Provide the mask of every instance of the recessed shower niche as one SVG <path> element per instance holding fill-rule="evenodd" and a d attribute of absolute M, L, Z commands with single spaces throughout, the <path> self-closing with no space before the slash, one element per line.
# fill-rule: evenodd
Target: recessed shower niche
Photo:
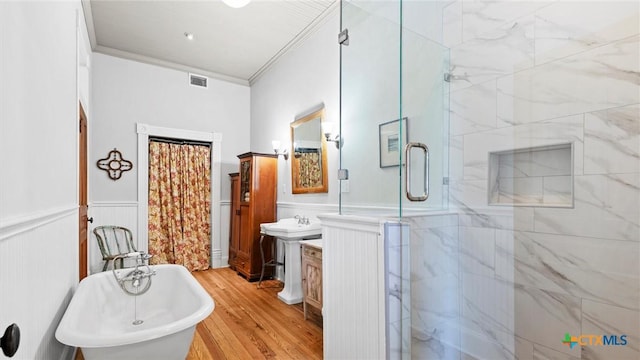
<path fill-rule="evenodd" d="M 527 206 L 538 207 L 573 207 L 573 143 L 539 146 L 489 153 L 489 180 L 488 195 L 489 205 Z"/>

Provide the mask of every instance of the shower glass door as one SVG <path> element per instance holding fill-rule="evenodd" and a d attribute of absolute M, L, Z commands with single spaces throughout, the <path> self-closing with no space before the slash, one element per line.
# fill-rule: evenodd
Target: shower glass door
<path fill-rule="evenodd" d="M 341 88 L 340 131 L 342 142 L 339 168 L 348 170 L 348 179 L 341 180 L 340 213 L 380 217 L 385 223 L 385 240 L 386 342 L 387 358 L 432 358 L 428 345 L 436 343 L 456 348 L 460 342 L 456 330 L 459 320 L 457 309 L 460 295 L 457 289 L 457 228 L 441 218 L 443 227 L 426 229 L 424 219 L 435 210 L 448 209 L 449 140 L 449 49 L 442 45 L 442 12 L 445 1 L 343 1 L 341 5 Z"/>
<path fill-rule="evenodd" d="M 400 42 L 400 7 L 398 2 L 355 1 L 341 1 L 341 29 L 348 31 L 348 45 L 341 45 L 341 102 L 340 131 L 343 144 L 340 153 L 340 168 L 348 170 L 348 180 L 341 180 L 340 209 L 342 214 L 365 214 L 380 213 L 391 216 L 398 216 L 398 209 L 400 190 L 400 169 L 398 165 L 399 157 L 397 149 L 404 145 L 399 132 L 404 130 L 396 127 L 397 132 L 395 139 L 386 138 L 395 142 L 388 146 L 396 146 L 396 152 L 389 152 L 387 146 L 381 154 L 380 137 L 381 124 L 390 123 L 384 129 L 392 129 L 394 124 L 388 122 L 401 119 L 400 96 L 400 69 L 399 62 Z"/>
<path fill-rule="evenodd" d="M 404 5 L 399 1 L 356 1 L 341 1 L 341 29 L 348 31 L 348 44 L 341 45 L 341 109 L 340 132 L 343 143 L 340 153 L 340 168 L 348 170 L 348 179 L 341 181 L 340 210 L 343 214 L 381 215 L 399 217 L 412 212 L 446 208 L 448 161 L 448 84 L 445 79 L 449 56 L 446 48 L 429 38 L 428 33 L 416 19 L 414 27 L 403 25 L 403 20 L 414 5 Z M 415 147 L 409 151 L 408 164 L 404 149 L 407 143 L 424 144 L 428 149 L 428 162 L 424 147 Z M 426 201 L 410 201 L 409 197 L 423 197 L 428 193 Z"/>
<path fill-rule="evenodd" d="M 409 166 L 400 174 L 403 178 L 402 185 L 409 188 L 403 188 L 404 196 L 399 197 L 400 216 L 422 213 L 426 210 L 440 210 L 448 207 L 448 170 L 449 98 L 449 85 L 447 72 L 449 68 L 449 49 L 437 42 L 442 36 L 441 27 L 438 22 L 429 18 L 433 14 L 441 13 L 440 2 L 402 1 L 402 34 L 400 57 L 401 80 L 400 96 L 402 117 L 407 119 L 406 134 L 410 147 L 409 151 L 402 154 L 402 162 Z M 411 201 L 410 197 L 419 197 L 424 194 L 429 195 L 425 201 Z M 424 149 L 414 145 L 426 145 L 429 159 L 425 159 Z"/>

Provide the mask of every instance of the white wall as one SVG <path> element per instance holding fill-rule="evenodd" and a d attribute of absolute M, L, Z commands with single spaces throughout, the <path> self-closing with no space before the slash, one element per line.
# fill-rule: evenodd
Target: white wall
<path fill-rule="evenodd" d="M 134 214 L 137 207 L 137 190 L 138 166 L 146 166 L 137 163 L 137 142 L 136 123 L 144 123 L 154 126 L 222 134 L 221 173 L 212 175 L 220 177 L 222 207 L 213 211 L 220 214 L 223 220 L 221 229 L 212 229 L 213 237 L 212 252 L 225 259 L 213 259 L 214 265 L 218 263 L 226 264 L 228 249 L 228 225 L 229 183 L 227 174 L 238 170 L 237 155 L 250 150 L 249 116 L 250 92 L 248 87 L 209 78 L 209 88 L 205 89 L 189 86 L 188 73 L 95 53 L 93 57 L 92 70 L 92 110 L 89 122 L 91 130 L 89 163 L 91 215 L 95 221 L 92 226 L 114 223 L 124 223 L 137 233 L 137 221 L 133 219 L 123 219 L 118 213 Z M 105 157 L 112 148 L 118 148 L 124 158 L 133 162 L 133 170 L 124 173 L 117 182 L 109 179 L 106 173 L 95 166 L 96 161 Z M 100 267 L 95 240 L 91 234 L 90 244 L 92 255 L 91 269 Z"/>
<path fill-rule="evenodd" d="M 52 359 L 70 357 L 71 353 L 54 338 L 55 329 L 72 295 L 78 276 L 77 147 L 78 97 L 88 98 L 85 88 L 78 87 L 77 54 L 89 48 L 79 1 L 62 2 L 0 2 L 0 79 L 0 238 L 0 332 L 15 321 L 21 329 L 21 344 L 15 359 Z M 80 21 L 79 35 L 76 26 L 76 15 Z"/>
<path fill-rule="evenodd" d="M 122 152 L 124 159 L 136 160 L 137 135 L 135 123 L 144 123 L 154 126 L 209 132 L 223 133 L 223 175 L 237 169 L 238 160 L 236 155 L 249 151 L 249 120 L 250 92 L 248 87 L 209 78 L 209 88 L 205 89 L 189 86 L 188 73 L 95 53 L 93 57 L 93 95 L 93 107 L 91 123 L 90 181 L 91 185 L 90 198 L 92 202 L 111 201 L 137 201 L 137 164 L 118 181 L 110 180 L 105 172 L 92 165 L 99 159 L 106 157 L 107 153 L 115 147 Z M 223 199 L 229 199 L 229 184 L 223 190 Z"/>
<path fill-rule="evenodd" d="M 319 28 L 299 45 L 284 56 L 251 86 L 251 150 L 269 153 L 273 151 L 271 141 L 276 139 L 283 143 L 290 143 L 290 124 L 298 117 L 311 111 L 321 104 L 325 105 L 325 121 L 339 122 L 339 46 L 337 40 L 339 25 L 339 9 L 335 10 Z M 291 162 L 279 157 L 278 188 L 279 217 L 297 213 L 311 216 L 328 209 L 337 210 L 337 206 L 326 208 L 326 204 L 337 205 L 339 182 L 337 178 L 337 170 L 339 166 L 339 152 L 332 143 L 328 143 L 328 164 L 329 192 L 324 194 L 291 194 Z"/>

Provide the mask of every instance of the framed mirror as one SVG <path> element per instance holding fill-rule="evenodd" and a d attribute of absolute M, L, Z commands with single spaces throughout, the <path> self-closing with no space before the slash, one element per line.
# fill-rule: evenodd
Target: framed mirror
<path fill-rule="evenodd" d="M 324 120 L 324 108 L 303 117 L 291 123 L 291 142 L 292 190 L 293 194 L 316 193 L 328 193 L 327 154 L 326 140 L 322 133 L 321 125 Z"/>

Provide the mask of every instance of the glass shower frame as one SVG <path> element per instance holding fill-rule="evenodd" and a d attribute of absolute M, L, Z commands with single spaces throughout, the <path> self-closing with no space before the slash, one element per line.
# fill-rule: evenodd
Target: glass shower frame
<path fill-rule="evenodd" d="M 414 2 L 406 5 L 400 0 L 376 2 L 354 0 L 341 2 L 341 39 L 346 41 L 340 47 L 340 169 L 348 169 L 348 179 L 340 180 L 339 209 L 341 215 L 377 216 L 384 225 L 385 258 L 386 336 L 387 358 L 411 358 L 414 323 L 422 325 L 425 321 L 443 328 L 443 319 L 427 316 L 412 307 L 412 291 L 420 296 L 429 285 L 411 278 L 411 222 L 423 215 L 448 209 L 449 137 L 449 49 L 437 42 L 437 37 L 442 35 L 441 24 L 427 28 L 416 13 L 441 13 L 441 9 L 429 12 L 428 6 L 440 6 L 438 2 Z M 457 299 L 458 294 L 446 288 L 445 300 Z M 383 151 L 393 158 L 391 167 L 383 163 Z M 411 195 L 416 196 L 427 195 L 426 201 L 410 201 Z M 447 333 L 443 339 L 454 343 L 458 340 Z M 384 141 L 385 136 L 395 136 L 394 141 Z M 455 267 L 458 263 L 450 263 L 448 267 Z M 393 125 L 391 133 L 384 132 Z"/>
<path fill-rule="evenodd" d="M 410 28 L 403 15 L 412 10 L 399 1 L 372 2 L 355 0 L 341 2 L 341 30 L 348 30 L 348 45 L 342 44 L 340 51 L 340 122 L 339 127 L 342 144 L 340 151 L 340 169 L 348 169 L 348 179 L 340 180 L 339 209 L 341 214 L 381 215 L 395 217 L 448 208 L 448 149 L 449 111 L 447 74 L 449 61 L 449 49 L 427 37 L 435 32 L 417 25 Z M 429 195 L 425 202 L 410 202 L 407 190 L 412 194 Z M 427 145 L 428 155 L 419 148 L 413 148 L 405 153 L 407 142 Z M 383 159 L 393 158 L 391 165 L 383 163 Z"/>

